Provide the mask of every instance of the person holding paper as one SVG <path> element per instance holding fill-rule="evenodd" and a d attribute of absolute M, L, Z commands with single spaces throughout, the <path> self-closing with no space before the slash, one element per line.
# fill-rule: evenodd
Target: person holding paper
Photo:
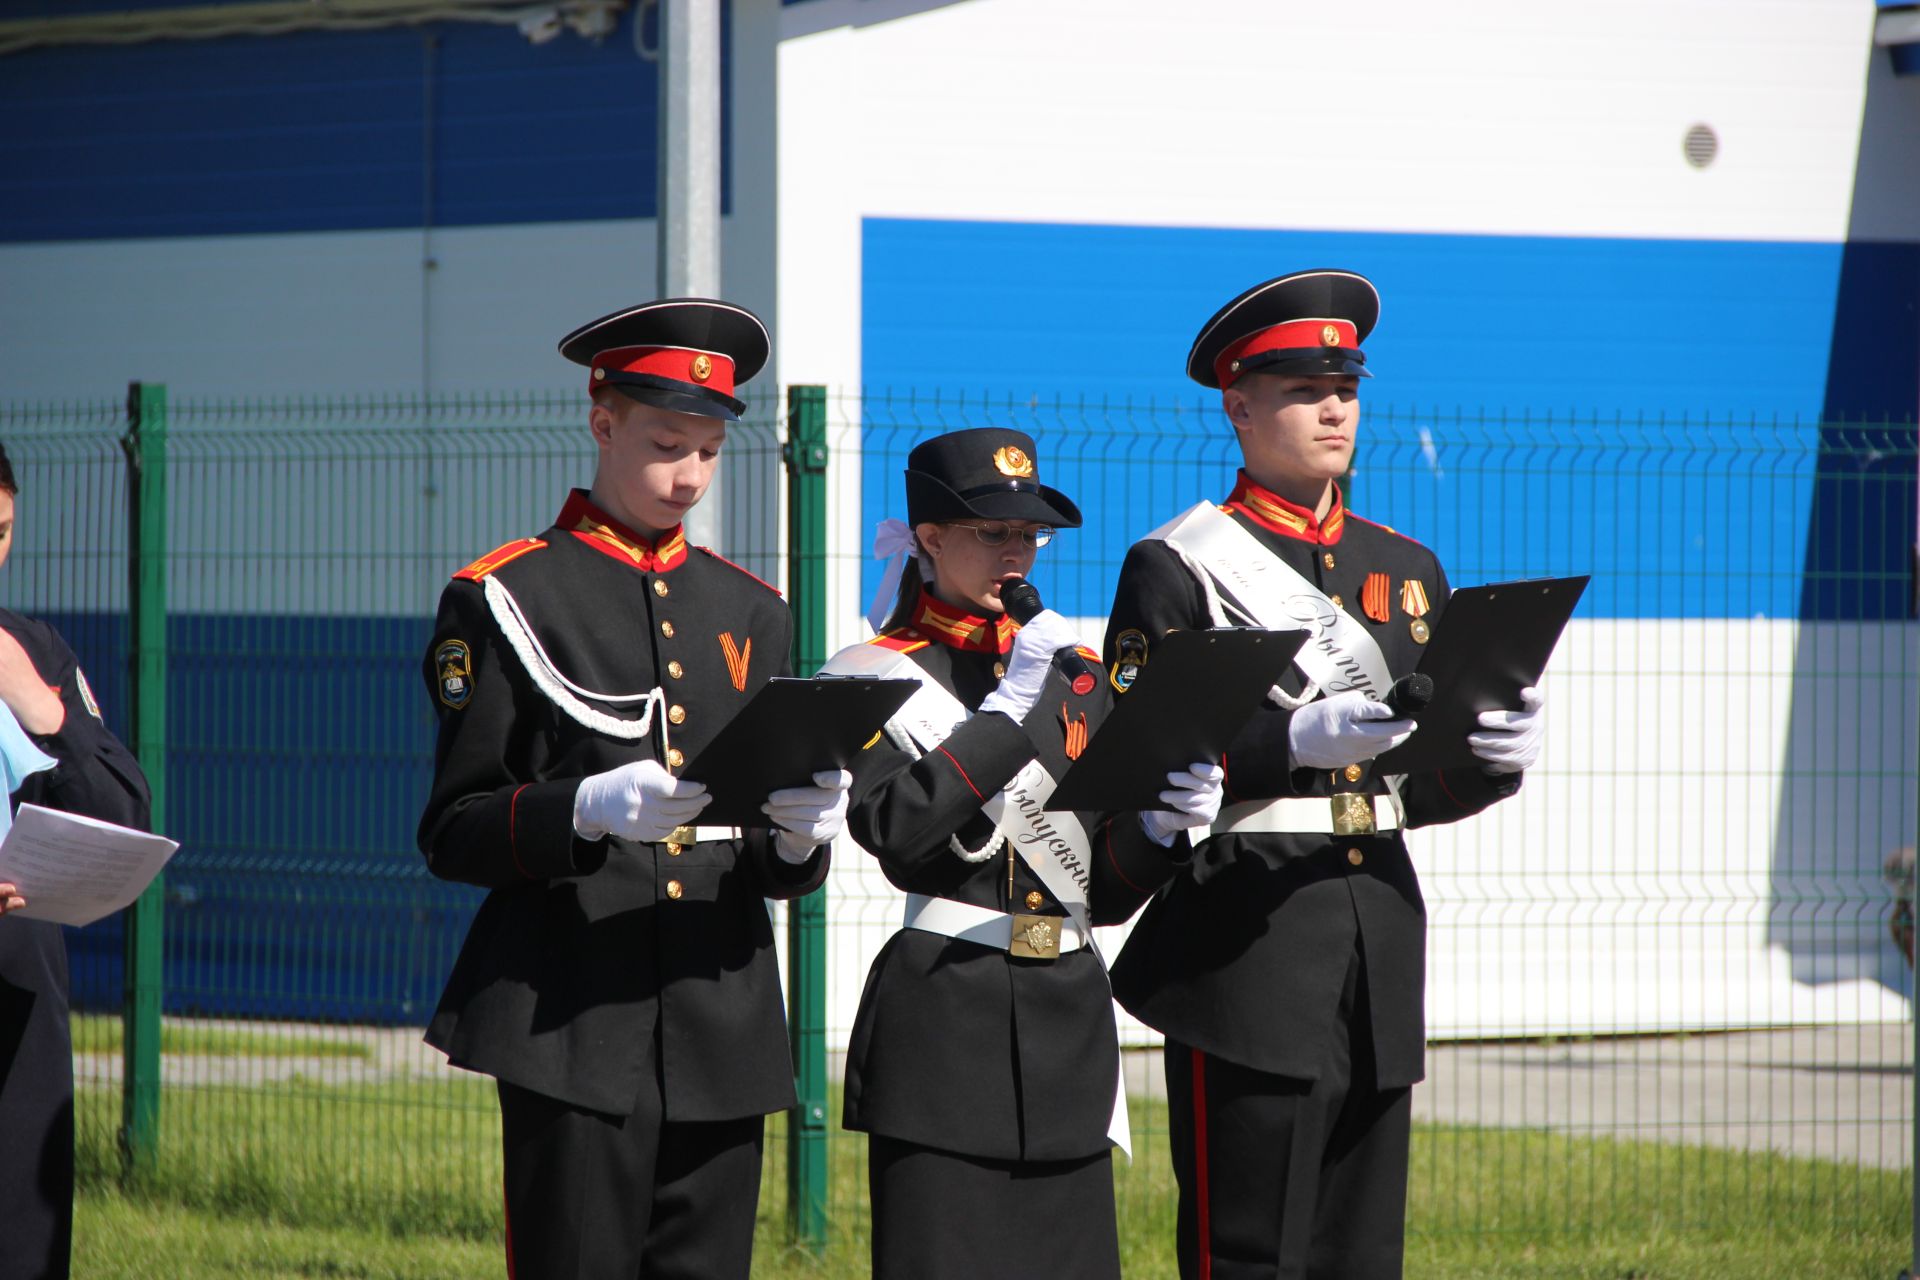
<path fill-rule="evenodd" d="M 73 1084 L 66 948 L 58 924 L 16 917 L 0 919 L 0 1280 L 67 1276 L 72 1229 L 74 1162 Z M 72 651 L 52 626 L 0 608 L 0 767 L 12 792 L 0 829 L 3 836 L 14 811 L 24 802 L 144 829 L 149 823 L 150 794 L 143 773 L 127 748 L 104 726 L 97 703 Z M 18 486 L 10 460 L 0 447 L 0 566 L 14 546 Z M 0 882 L 0 918 L 29 905 L 17 884 Z"/>
<path fill-rule="evenodd" d="M 1226 803 L 1198 853 L 1146 909 L 1112 971 L 1117 1000 L 1164 1035 L 1172 1147 L 1179 1192 L 1177 1248 L 1182 1276 L 1370 1279 L 1401 1275 L 1411 1088 L 1423 1075 L 1424 905 L 1400 827 L 1461 820 L 1514 793 L 1540 749 L 1541 696 L 1527 689 L 1519 707 L 1486 714 L 1471 742 L 1481 766 L 1411 777 L 1381 777 L 1369 762 L 1412 732 L 1381 700 L 1444 622 L 1449 583 L 1432 550 L 1346 510 L 1337 481 L 1350 470 L 1358 424 L 1360 379 L 1370 376 L 1361 347 L 1380 311 L 1374 285 L 1353 272 L 1317 269 L 1262 282 L 1228 303 L 1203 326 L 1188 357 L 1189 377 L 1217 390 L 1245 463 L 1224 504 L 1201 503 L 1131 548 L 1121 571 L 1106 637 L 1107 680 L 1122 696 L 1169 631 L 1229 626 L 1308 629 L 1311 639 L 1224 756 Z"/>
<path fill-rule="evenodd" d="M 456 573 L 444 591 L 423 671 L 439 720 L 434 779 L 418 838 L 434 875 L 488 888 L 425 1037 L 456 1065 L 496 1077 L 502 1115 L 509 1270 L 522 1276 L 745 1278 L 749 1272 L 766 1114 L 794 1106 L 795 1093 L 767 900 L 811 893 L 826 877 L 829 843 L 843 826 L 851 776 L 840 770 L 768 797 L 769 831 L 701 825 L 706 789 L 677 775 L 761 686 L 787 668 L 792 620 L 777 591 L 686 537 L 681 520 L 705 493 L 742 402 L 735 393 L 767 361 L 766 328 L 746 309 L 714 300 L 672 298 L 596 319 L 561 341 L 562 355 L 589 368 L 589 426 L 599 458 L 591 489 L 569 493 L 552 527 L 494 550 Z"/>
<path fill-rule="evenodd" d="M 873 961 L 848 1047 L 844 1117 L 847 1128 L 869 1134 L 873 1274 L 881 1279 L 1036 1275 L 1109 1279 L 1119 1274 L 1109 1145 L 1127 1143 L 1111 992 L 1088 928 L 1126 919 L 1190 852 L 1186 830 L 1210 822 L 1219 803 L 1219 770 L 1201 762 L 1170 776 L 1166 796 L 1175 811 L 1111 817 L 1044 810 L 1044 799 L 1104 720 L 1111 697 L 1085 667 L 1071 674 L 1061 664 L 1098 660 L 1061 615 L 1044 609 L 1020 627 L 1006 616 L 1001 591 L 1028 572 L 1056 530 L 1081 524 L 1073 502 L 1041 482 L 1034 441 L 1018 432 L 986 428 L 948 433 L 914 447 L 906 471 L 908 521 L 884 524 L 880 548 L 897 553 L 898 587 L 884 581 L 871 619 L 880 634 L 833 657 L 827 673 L 916 678 L 922 687 L 859 758 L 849 830 L 906 898 L 904 924 Z"/>

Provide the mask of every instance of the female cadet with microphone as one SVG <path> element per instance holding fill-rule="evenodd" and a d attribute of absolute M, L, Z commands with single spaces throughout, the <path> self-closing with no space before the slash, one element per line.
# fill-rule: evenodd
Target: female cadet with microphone
<path fill-rule="evenodd" d="M 906 895 L 905 923 L 873 961 L 850 1041 L 845 1084 L 845 1126 L 870 1134 L 873 1274 L 879 1279 L 1029 1275 L 1110 1279 L 1119 1273 L 1109 1145 L 1126 1143 L 1111 992 L 1088 928 L 1126 919 L 1190 854 L 1186 830 L 1207 825 L 1218 811 L 1220 770 L 1203 762 L 1169 775 L 1168 811 L 1100 817 L 1045 811 L 1044 799 L 1106 715 L 1112 693 L 1076 659 L 1077 635 L 1062 616 L 1044 608 L 1020 626 L 1007 617 L 1002 591 L 1027 573 L 1057 527 L 1079 527 L 1080 512 L 1063 494 L 1040 484 L 1033 440 L 1017 431 L 975 428 L 929 439 L 910 452 L 906 474 L 908 525 L 886 521 L 881 539 L 903 552 L 905 574 L 877 637 L 836 654 L 828 673 L 918 678 L 921 688 L 857 762 L 848 830 Z"/>

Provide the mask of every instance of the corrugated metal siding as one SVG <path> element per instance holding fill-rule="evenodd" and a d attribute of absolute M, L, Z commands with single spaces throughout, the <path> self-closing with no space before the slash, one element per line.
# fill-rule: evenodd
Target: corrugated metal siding
<path fill-rule="evenodd" d="M 653 216 L 656 208 L 656 72 L 634 50 L 629 21 L 600 45 L 569 35 L 535 47 L 510 28 L 467 25 L 34 50 L 0 59 L 0 242 L 516 223 Z M 731 198 L 723 164 L 723 208 Z"/>

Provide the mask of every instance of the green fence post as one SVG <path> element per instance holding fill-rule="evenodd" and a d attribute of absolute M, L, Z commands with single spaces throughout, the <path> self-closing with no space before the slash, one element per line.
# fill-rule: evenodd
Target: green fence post
<path fill-rule="evenodd" d="M 128 397 L 129 430 L 123 444 L 128 466 L 129 538 L 129 601 L 131 621 L 131 745 L 152 789 L 152 829 L 165 831 L 165 738 L 167 666 L 167 583 L 166 394 L 164 385 L 130 383 Z M 120 1137 L 125 1170 L 132 1179 L 151 1172 L 156 1164 L 160 1121 L 160 1019 L 162 988 L 163 875 L 155 880 L 127 911 L 124 960 L 123 1113 Z"/>
<path fill-rule="evenodd" d="M 790 1042 L 795 1066 L 798 1103 L 789 1120 L 787 1146 L 788 1233 L 795 1242 L 817 1250 L 824 1247 L 827 1227 L 827 1087 L 825 1019 L 826 981 L 826 908 L 825 889 L 788 903 L 788 961 Z M 822 386 L 792 386 L 788 398 L 788 441 L 784 453 L 788 484 L 788 591 L 794 617 L 793 668 L 797 675 L 813 675 L 826 660 L 827 494 L 826 391 Z"/>

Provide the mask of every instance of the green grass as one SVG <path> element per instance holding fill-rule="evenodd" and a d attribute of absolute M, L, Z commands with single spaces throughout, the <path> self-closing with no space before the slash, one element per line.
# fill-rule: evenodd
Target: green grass
<path fill-rule="evenodd" d="M 75 1272 L 87 1276 L 459 1277 L 500 1274 L 498 1118 L 490 1082 L 461 1078 L 345 1087 L 302 1080 L 248 1088 L 168 1089 L 164 1099 L 162 1156 L 152 1178 L 130 1190 L 120 1187 L 112 1138 L 118 1093 L 85 1087 L 78 1093 L 81 1182 Z M 1910 1218 L 1907 1175 L 1776 1156 L 1532 1132 L 1422 1127 L 1414 1135 L 1408 1274 L 1429 1278 L 1573 1277 L 1577 1280 L 1701 1280 L 1748 1273 L 1815 1279 L 1895 1276 L 1905 1259 Z M 834 1130 L 830 1145 L 830 1241 L 820 1259 L 796 1252 L 785 1241 L 783 1117 L 770 1123 L 754 1274 L 776 1280 L 866 1274 L 865 1140 Z M 1136 1161 L 1115 1165 L 1124 1263 L 1128 1277 L 1172 1276 L 1173 1181 L 1166 1157 L 1164 1105 L 1135 1101 Z"/>
<path fill-rule="evenodd" d="M 361 1041 L 249 1028 L 214 1027 L 197 1022 L 179 1022 L 168 1019 L 161 1024 L 161 1051 L 163 1055 L 291 1058 L 295 1057 L 372 1059 L 372 1047 Z M 118 1015 L 73 1015 L 70 1021 L 75 1052 L 119 1055 L 123 1048 L 123 1021 Z"/>

